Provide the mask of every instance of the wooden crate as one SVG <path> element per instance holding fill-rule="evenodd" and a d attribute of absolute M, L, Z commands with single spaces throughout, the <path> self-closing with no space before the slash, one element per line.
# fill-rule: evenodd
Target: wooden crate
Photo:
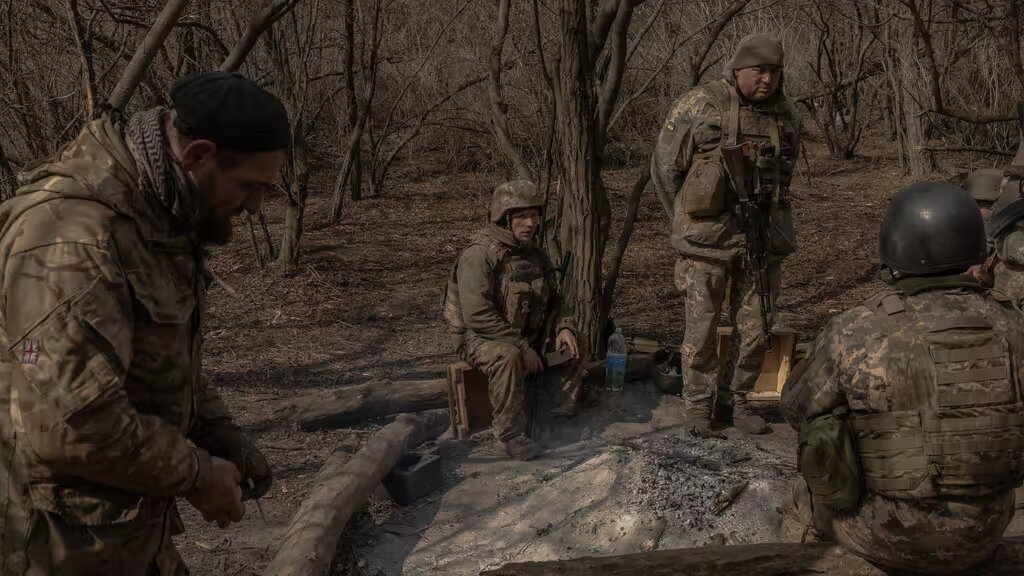
<path fill-rule="evenodd" d="M 776 400 L 780 399 L 782 389 L 793 365 L 796 342 L 796 336 L 795 332 L 780 329 L 772 332 L 772 350 L 766 354 L 761 369 L 760 374 L 752 392 L 747 397 L 753 400 Z M 729 348 L 733 331 L 733 327 L 719 327 L 718 332 L 718 353 L 721 364 L 721 369 L 725 371 L 725 363 L 728 358 Z"/>
<path fill-rule="evenodd" d="M 463 361 L 448 365 L 447 379 L 450 419 L 454 436 L 459 439 L 467 438 L 473 433 L 485 429 L 491 425 L 493 418 L 493 410 L 489 398 L 487 376 Z"/>

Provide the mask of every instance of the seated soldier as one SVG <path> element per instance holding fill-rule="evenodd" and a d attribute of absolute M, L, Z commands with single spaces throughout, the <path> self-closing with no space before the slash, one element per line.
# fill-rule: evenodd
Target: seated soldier
<path fill-rule="evenodd" d="M 566 352 L 574 359 L 580 358 L 571 310 L 560 301 L 553 269 L 535 237 L 539 227 L 544 199 L 532 182 L 520 180 L 505 183 L 495 188 L 489 212 L 489 224 L 471 237 L 470 244 L 459 257 L 449 279 L 444 308 L 444 313 L 456 354 L 488 376 L 490 401 L 494 411 L 493 427 L 499 447 L 511 458 L 526 460 L 536 457 L 540 450 L 527 433 L 526 387 L 528 378 L 532 382 L 546 370 L 540 351 L 555 333 L 555 348 Z M 560 388 L 562 404 L 554 413 L 562 415 L 574 415 L 579 393 L 579 379 L 568 375 Z"/>
<path fill-rule="evenodd" d="M 1014 511 L 1014 487 L 1021 486 L 1024 442 L 1024 411 L 1020 379 L 1024 361 L 1024 318 L 1006 298 L 983 288 L 965 271 L 985 259 L 986 243 L 983 219 L 970 195 L 954 185 L 930 182 L 911 185 L 893 198 L 880 234 L 880 255 L 890 288 L 832 320 L 817 339 L 808 358 L 797 366 L 783 391 L 782 406 L 788 422 L 800 432 L 800 480 L 794 490 L 792 506 L 787 511 L 787 539 L 809 534 L 836 541 L 866 560 L 885 567 L 927 574 L 960 573 L 987 559 L 998 546 Z"/>

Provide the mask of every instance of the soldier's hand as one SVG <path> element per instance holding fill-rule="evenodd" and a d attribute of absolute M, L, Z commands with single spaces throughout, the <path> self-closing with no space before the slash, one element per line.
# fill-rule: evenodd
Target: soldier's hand
<path fill-rule="evenodd" d="M 244 514 L 245 508 L 242 502 L 241 475 L 237 467 L 229 461 L 211 456 L 208 466 L 201 466 L 200 476 L 193 490 L 186 495 L 187 500 L 202 514 L 204 520 L 217 523 L 221 528 L 225 528 L 232 522 L 240 521 Z"/>
<path fill-rule="evenodd" d="M 562 329 L 559 333 L 556 339 L 556 349 L 560 350 L 564 348 L 568 350 L 574 360 L 579 358 L 578 344 L 576 337 L 572 330 L 566 329 Z"/>
<path fill-rule="evenodd" d="M 527 352 L 523 353 L 522 358 L 523 368 L 526 375 L 531 375 L 543 372 L 544 368 L 542 359 L 536 351 L 531 348 Z"/>
<path fill-rule="evenodd" d="M 245 476 L 243 479 L 243 496 L 245 500 L 261 498 L 268 491 L 272 484 L 273 479 L 272 470 L 268 461 L 259 449 L 253 444 L 251 449 L 248 453 L 246 459 L 246 467 Z M 249 486 L 248 480 L 252 480 L 251 488 L 246 486 Z"/>
<path fill-rule="evenodd" d="M 261 498 L 269 489 L 272 483 L 272 471 L 268 461 L 249 436 L 233 423 L 227 423 L 217 426 L 212 426 L 206 432 L 196 439 L 198 445 L 210 452 L 211 455 L 223 458 L 235 464 L 241 474 L 244 500 Z M 251 486 L 248 480 L 252 480 Z"/>

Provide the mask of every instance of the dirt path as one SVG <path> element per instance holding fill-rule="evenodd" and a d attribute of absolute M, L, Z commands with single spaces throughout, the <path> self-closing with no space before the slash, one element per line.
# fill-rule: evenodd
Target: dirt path
<path fill-rule="evenodd" d="M 256 269 L 246 230 L 237 228 L 235 243 L 215 254 L 211 268 L 239 293 L 235 297 L 216 285 L 211 291 L 205 363 L 242 425 L 254 433 L 276 469 L 276 482 L 264 503 L 269 527 L 251 509 L 244 522 L 224 532 L 185 512 L 188 532 L 176 540 L 195 574 L 258 575 L 274 548 L 275 536 L 310 489 L 315 473 L 335 444 L 345 439 L 356 441 L 372 431 L 373 425 L 326 433 L 301 433 L 277 411 L 286 399 L 306 391 L 346 386 L 376 378 L 439 376 L 451 358 L 439 311 L 446 274 L 468 236 L 483 222 L 490 189 L 501 180 L 500 175 L 479 173 L 441 174 L 407 166 L 393 177 L 386 196 L 350 205 L 340 226 L 317 229 L 327 214 L 326 191 L 316 189 L 305 219 L 308 227 L 301 268 L 289 277 Z M 802 250 L 785 262 L 780 322 L 809 340 L 829 317 L 865 299 L 874 289 L 877 229 L 887 198 L 909 180 L 900 175 L 885 142 L 864 146 L 864 158 L 837 164 L 823 156 L 822 145 L 808 141 L 812 182 L 808 185 L 803 161 L 792 190 Z M 648 191 L 625 261 L 614 315 L 629 333 L 651 336 L 668 343 L 678 343 L 683 306 L 671 282 L 674 255 L 668 241 L 668 224 L 660 204 Z M 606 175 L 614 217 L 612 239 L 618 234 L 635 170 L 610 170 Z M 642 458 L 627 449 L 619 472 L 607 479 L 618 507 L 631 508 L 628 470 L 645 470 Z M 459 484 L 459 490 L 499 491 L 500 464 L 493 463 L 452 473 L 479 476 Z M 415 538 L 403 537 L 416 552 L 402 556 L 418 567 L 427 556 L 426 538 L 456 536 L 467 551 L 473 548 L 440 523 Z M 266 210 L 275 239 L 279 236 L 283 209 L 279 198 L 271 200 Z M 353 536 L 344 547 L 376 542 L 380 528 L 350 530 Z M 471 462 L 489 449 L 481 444 L 455 449 Z M 563 464 L 561 455 L 521 474 L 545 476 L 545 469 Z M 378 523 L 391 509 L 384 498 L 371 503 Z M 672 535 L 670 523 L 664 545 L 700 543 Z M 571 541 L 567 526 L 543 542 Z M 444 544 L 435 544 L 430 553 L 445 561 Z M 966 167 L 949 167 L 947 177 L 966 172 Z M 531 492 L 541 498 L 552 479 Z M 352 572 L 368 574 L 354 558 Z M 588 466 L 611 456 L 601 451 Z M 572 550 L 546 549 L 552 557 Z M 488 526 L 505 526 L 496 515 Z M 448 509 L 438 516 L 456 522 Z M 449 466 L 469 465 L 455 457 Z M 593 430 L 593 443 L 604 436 Z M 525 494 L 521 506 L 532 506 Z M 585 441 L 578 449 L 594 448 Z"/>

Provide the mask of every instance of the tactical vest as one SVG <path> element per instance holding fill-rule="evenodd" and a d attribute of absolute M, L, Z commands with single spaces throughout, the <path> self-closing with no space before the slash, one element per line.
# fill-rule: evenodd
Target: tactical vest
<path fill-rule="evenodd" d="M 773 177 L 776 192 L 775 201 L 780 200 L 779 195 L 788 188 L 792 168 L 797 152 L 789 148 L 788 142 L 783 139 L 785 127 L 783 114 L 773 114 L 755 110 L 749 106 L 741 106 L 740 99 L 735 86 L 725 81 L 719 81 L 707 85 L 707 89 L 714 99 L 721 116 L 721 145 L 727 146 L 748 143 L 773 146 L 780 161 L 776 162 Z M 709 153 L 703 152 L 695 155 L 695 158 Z"/>
<path fill-rule="evenodd" d="M 533 259 L 527 257 L 531 252 L 514 249 L 483 234 L 475 234 L 468 248 L 477 245 L 486 247 L 489 261 L 494 262 L 492 285 L 494 289 L 495 306 L 502 318 L 531 342 L 542 336 L 553 294 L 547 276 L 548 270 L 541 252 L 536 251 L 537 257 Z M 460 255 L 449 275 L 442 313 L 451 335 L 460 337 L 466 333 L 467 328 L 464 321 L 458 288 L 457 274 Z"/>
<path fill-rule="evenodd" d="M 739 200 L 737 194 L 728 183 L 729 178 L 721 157 L 720 147 L 749 143 L 756 145 L 772 145 L 777 153 L 772 176 L 774 193 L 770 217 L 771 229 L 770 252 L 784 257 L 797 249 L 796 236 L 786 194 L 796 157 L 796 151 L 785 131 L 786 112 L 780 109 L 771 114 L 766 107 L 742 106 L 735 86 L 724 80 L 710 83 L 703 87 L 712 98 L 719 113 L 721 136 L 719 142 L 703 146 L 695 153 L 680 192 L 675 199 L 673 234 L 692 245 L 711 248 L 735 246 L 737 241 L 734 237 L 742 233 L 736 224 L 733 208 Z"/>
<path fill-rule="evenodd" d="M 898 292 L 873 297 L 866 305 L 882 319 L 882 332 L 888 337 L 892 350 L 909 350 L 909 363 L 905 373 L 907 390 L 891 390 L 889 401 L 894 411 L 854 415 L 852 419 L 866 488 L 872 492 L 895 498 L 922 498 L 952 496 L 983 496 L 1011 489 L 1024 479 L 1024 415 L 1019 377 L 1012 359 L 1009 336 L 984 315 L 945 318 L 932 322 L 906 322 L 905 298 Z"/>

